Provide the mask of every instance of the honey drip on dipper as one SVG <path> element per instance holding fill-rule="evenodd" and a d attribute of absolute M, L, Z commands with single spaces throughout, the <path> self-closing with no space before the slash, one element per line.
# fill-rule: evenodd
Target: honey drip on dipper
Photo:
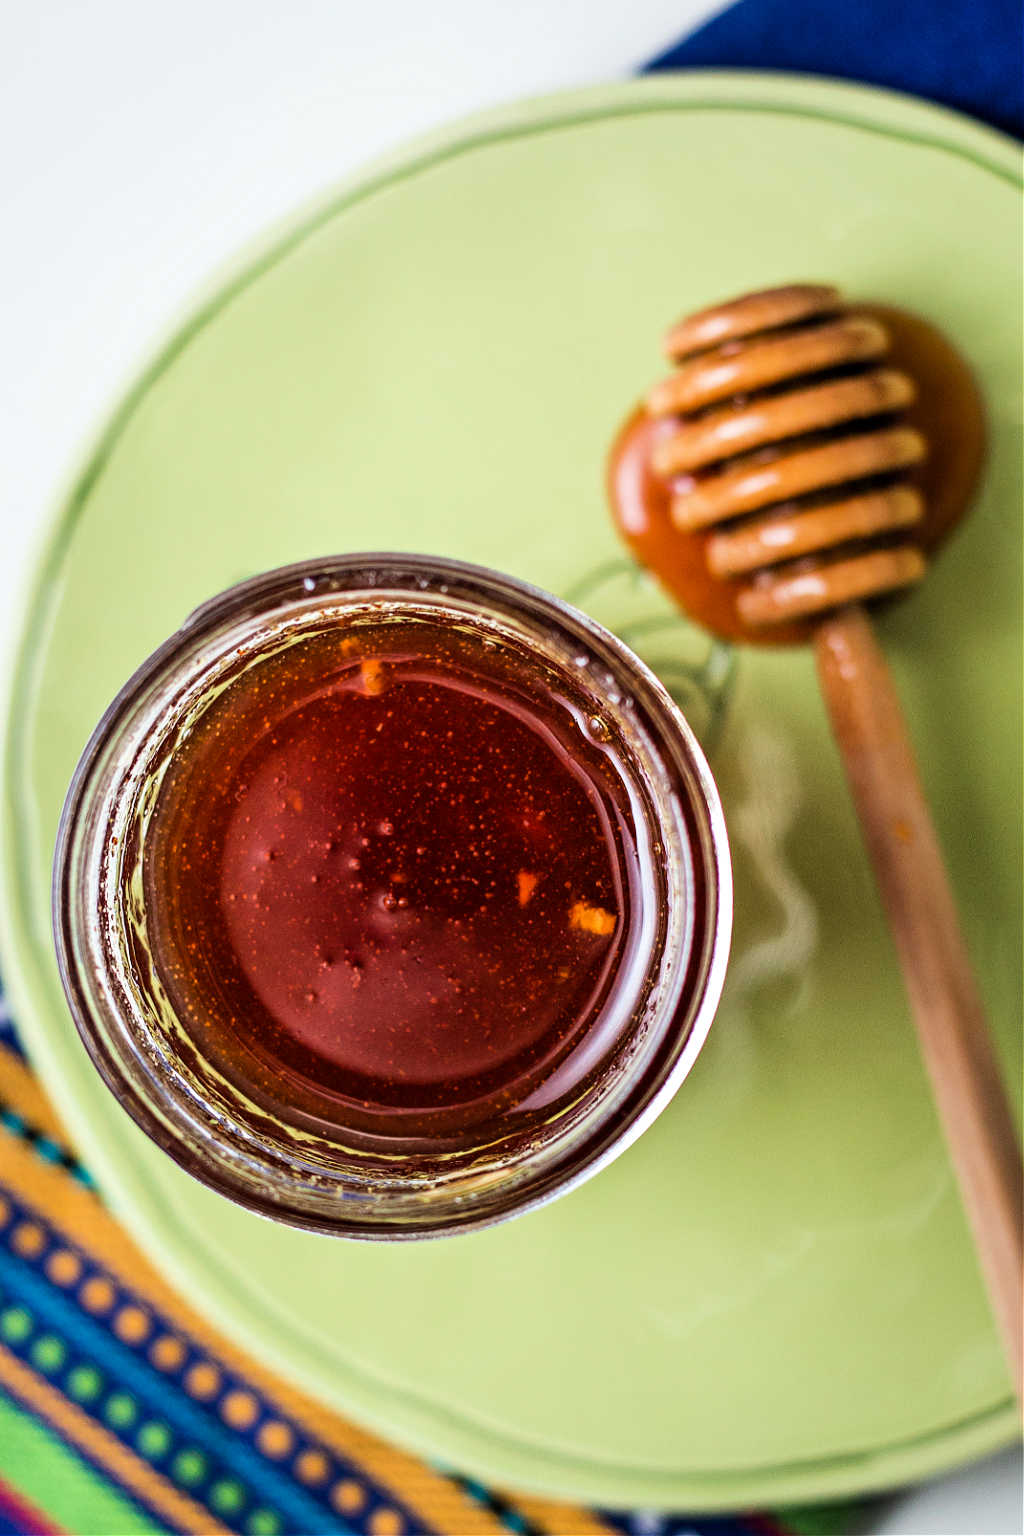
<path fill-rule="evenodd" d="M 920 581 L 929 557 L 963 513 L 977 485 L 986 437 L 981 400 L 969 368 L 943 335 L 924 320 L 888 306 L 846 305 L 836 287 L 794 285 L 748 295 L 693 315 L 671 328 L 663 345 L 678 370 L 657 385 L 625 423 L 608 460 L 609 495 L 618 529 L 636 556 L 695 620 L 722 637 L 769 645 L 809 639 L 817 616 L 841 604 L 894 592 Z"/>

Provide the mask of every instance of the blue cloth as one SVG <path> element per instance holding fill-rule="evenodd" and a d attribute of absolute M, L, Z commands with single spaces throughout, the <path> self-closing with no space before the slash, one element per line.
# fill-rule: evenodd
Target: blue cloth
<path fill-rule="evenodd" d="M 836 77 L 891 88 L 950 106 L 1024 138 L 1024 28 L 1021 0 L 839 0 L 740 0 L 653 61 L 650 70 L 710 67 L 789 71 Z"/>

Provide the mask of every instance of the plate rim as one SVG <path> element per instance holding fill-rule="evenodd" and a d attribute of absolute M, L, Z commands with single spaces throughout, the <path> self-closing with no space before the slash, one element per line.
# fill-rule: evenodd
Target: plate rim
<path fill-rule="evenodd" d="M 218 1259 L 193 1263 L 188 1233 L 161 1191 L 123 1153 L 128 1125 L 117 1116 L 95 1118 L 73 1081 L 84 1081 L 85 1052 L 71 1051 L 53 990 L 51 937 L 32 920 L 39 900 L 19 845 L 24 763 L 19 755 L 38 684 L 38 646 L 58 594 L 60 568 L 92 483 L 138 402 L 196 332 L 236 295 L 312 232 L 366 196 L 445 160 L 504 139 L 595 121 L 670 110 L 744 112 L 822 120 L 955 155 L 1019 189 L 1024 179 L 1016 141 L 956 113 L 899 93 L 822 78 L 754 71 L 702 71 L 664 74 L 531 98 L 455 121 L 399 147 L 272 225 L 215 272 L 105 412 L 41 525 L 41 536 L 5 654 L 4 747 L 0 763 L 0 930 L 5 980 L 22 1033 L 45 1086 L 120 1214 L 155 1265 L 192 1295 L 201 1277 L 204 1311 L 218 1327 L 310 1391 L 377 1431 L 483 1477 L 582 1502 L 711 1510 L 779 1500 L 813 1500 L 864 1492 L 919 1478 L 1012 1442 L 1019 1430 L 1012 1398 L 909 1440 L 793 1462 L 695 1472 L 612 1464 L 522 1441 L 400 1387 L 350 1362 L 333 1361 L 334 1377 L 327 1382 L 301 1331 L 285 1344 L 271 1299 L 250 1288 L 241 1309 L 236 1277 L 222 1270 Z"/>

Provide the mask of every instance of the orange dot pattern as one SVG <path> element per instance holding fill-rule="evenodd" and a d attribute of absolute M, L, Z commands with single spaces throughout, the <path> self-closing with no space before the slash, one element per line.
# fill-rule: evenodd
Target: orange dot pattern
<path fill-rule="evenodd" d="M 115 1301 L 115 1292 L 112 1283 L 104 1276 L 94 1275 L 85 1281 L 79 1293 L 79 1299 L 86 1310 L 95 1314 L 102 1314 L 110 1311 Z"/>
<path fill-rule="evenodd" d="M 330 1494 L 330 1502 L 341 1514 L 354 1514 L 361 1509 L 366 1500 L 366 1493 L 361 1484 L 352 1479 L 345 1479 L 335 1484 L 332 1488 Z"/>
<path fill-rule="evenodd" d="M 130 1305 L 119 1309 L 114 1319 L 114 1331 L 122 1341 L 132 1344 L 139 1344 L 147 1337 L 151 1329 L 149 1316 L 139 1307 Z"/>
<path fill-rule="evenodd" d="M 259 1405 L 253 1394 L 239 1390 L 232 1390 L 224 1398 L 220 1406 L 221 1416 L 228 1425 L 236 1429 L 248 1429 L 255 1421 L 259 1412 Z"/>
<path fill-rule="evenodd" d="M 407 1521 L 400 1511 L 378 1501 L 382 1491 L 362 1481 L 358 1466 L 347 1476 L 346 1458 L 333 1456 L 328 1447 L 304 1441 L 300 1428 L 267 1410 L 273 1406 L 258 1393 L 230 1381 L 213 1360 L 203 1357 L 189 1339 L 159 1326 L 160 1320 L 105 1273 L 85 1270 L 88 1258 L 61 1243 L 58 1235 L 0 1195 L 0 1229 L 8 1228 L 6 1239 L 14 1251 L 36 1264 L 55 1286 L 74 1291 L 81 1307 L 98 1318 L 104 1317 L 111 1332 L 128 1345 L 142 1348 L 152 1365 L 164 1373 L 180 1373 L 181 1386 L 195 1399 L 209 1403 L 227 1425 L 242 1432 L 255 1428 L 255 1445 L 268 1460 L 288 1464 L 293 1476 L 328 1502 L 339 1514 L 358 1521 L 366 1536 L 407 1536 Z M 177 1481 L 176 1460 L 167 1447 L 168 1426 L 153 1423 L 147 1427 L 164 1431 L 160 1448 L 147 1446 L 140 1437 L 132 1442 L 147 1460 L 156 1456 L 163 1474 Z M 279 1515 L 271 1509 L 254 1508 L 250 1524 L 252 1532 L 278 1530 Z M 178 1457 L 183 1467 L 188 1455 L 202 1463 L 203 1451 L 185 1446 Z M 191 1474 L 181 1471 L 193 1496 L 203 1498 Z M 117 1434 L 128 1434 L 129 1420 L 108 1422 Z M 74 1391 L 75 1400 L 90 1401 L 83 1375 L 82 1392 Z M 77 1366 L 78 1374 L 97 1376 L 96 1368 Z M 252 1496 L 239 1484 L 233 1484 L 240 1500 Z M 128 1393 L 113 1394 L 132 1405 Z"/>
<path fill-rule="evenodd" d="M 294 1447 L 294 1436 L 289 1426 L 282 1422 L 271 1420 L 261 1426 L 257 1439 L 258 1448 L 267 1456 L 273 1459 L 279 1459 L 289 1454 Z"/>
<path fill-rule="evenodd" d="M 27 1258 L 35 1258 L 39 1256 L 45 1247 L 46 1239 L 43 1229 L 35 1222 L 23 1221 L 15 1228 L 11 1241 L 12 1246 L 17 1254 Z"/>
<path fill-rule="evenodd" d="M 78 1255 L 68 1249 L 58 1249 L 48 1259 L 46 1269 L 49 1278 L 56 1284 L 62 1287 L 69 1287 L 77 1283 L 81 1277 L 82 1269 L 82 1262 Z"/>
<path fill-rule="evenodd" d="M 185 1378 L 185 1387 L 190 1395 L 202 1401 L 208 1401 L 218 1394 L 221 1386 L 221 1378 L 220 1373 L 215 1366 L 208 1362 L 199 1362 L 190 1368 Z"/>
<path fill-rule="evenodd" d="M 308 1449 L 301 1452 L 296 1459 L 293 1468 L 299 1480 L 310 1486 L 321 1484 L 327 1479 L 330 1469 L 330 1464 L 325 1454 L 319 1450 Z"/>
<path fill-rule="evenodd" d="M 166 1333 L 155 1340 L 150 1351 L 150 1357 L 153 1363 L 158 1369 L 169 1372 L 178 1369 L 184 1362 L 186 1351 L 183 1341 Z"/>

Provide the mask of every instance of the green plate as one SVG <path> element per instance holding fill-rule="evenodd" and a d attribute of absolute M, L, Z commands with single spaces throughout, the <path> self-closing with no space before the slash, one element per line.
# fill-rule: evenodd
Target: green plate
<path fill-rule="evenodd" d="M 20 1023 L 40 1072 L 111 1201 L 149 1252 L 221 1325 L 308 1387 L 386 1434 L 476 1474 L 595 1502 L 700 1508 L 822 1496 L 915 1478 L 1008 1441 L 1016 1431 L 1009 1386 L 922 1071 L 897 971 L 806 653 L 743 653 L 715 759 L 735 847 L 738 922 L 727 998 L 695 1072 L 659 1123 L 597 1180 L 549 1208 L 486 1233 L 414 1246 L 349 1245 L 271 1225 L 202 1189 L 141 1137 L 89 1067 L 62 1001 L 48 930 L 49 867 L 59 809 L 77 756 L 102 709 L 133 667 L 207 595 L 258 569 L 339 549 L 426 549 L 503 568 L 564 594 L 580 585 L 598 618 L 644 620 L 642 651 L 671 672 L 700 650 L 692 632 L 652 625 L 668 606 L 622 571 L 601 495 L 602 453 L 624 409 L 658 371 L 658 334 L 676 313 L 738 290 L 806 276 L 919 310 L 946 328 L 976 367 L 992 410 L 992 469 L 976 512 L 922 589 L 879 625 L 909 713 L 995 1032 L 1016 1081 L 1020 946 L 1018 831 L 1020 767 L 1018 154 L 1008 142 L 943 112 L 867 90 L 774 77 L 699 74 L 616 86 L 514 107 L 417 146 L 328 199 L 232 274 L 162 351 L 110 422 L 61 509 L 31 597 L 15 678 L 4 795 L 5 960 Z"/>

